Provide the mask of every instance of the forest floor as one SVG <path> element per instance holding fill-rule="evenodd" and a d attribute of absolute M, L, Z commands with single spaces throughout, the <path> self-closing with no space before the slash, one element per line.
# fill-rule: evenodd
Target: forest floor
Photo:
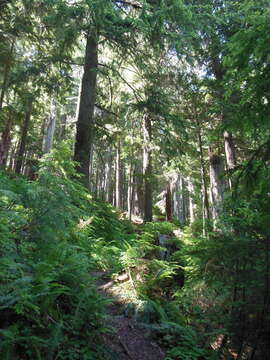
<path fill-rule="evenodd" d="M 92 274 L 96 279 L 96 283 L 98 288 L 98 291 L 111 300 L 106 309 L 107 315 L 106 322 L 106 326 L 113 331 L 109 334 L 104 335 L 104 342 L 114 353 L 118 360 L 163 360 L 165 355 L 159 345 L 152 341 L 148 334 L 147 330 L 140 328 L 133 319 L 128 317 L 125 313 L 126 307 L 130 300 L 126 296 L 124 292 L 119 291 L 112 280 L 108 279 L 108 274 L 105 272 L 96 272 Z"/>

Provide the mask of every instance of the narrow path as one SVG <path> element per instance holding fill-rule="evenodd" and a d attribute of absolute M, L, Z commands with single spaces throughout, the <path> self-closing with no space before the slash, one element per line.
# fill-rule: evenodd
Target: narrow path
<path fill-rule="evenodd" d="M 118 299 L 114 297 L 109 293 L 109 289 L 113 286 L 113 282 L 106 280 L 106 272 L 96 272 L 92 274 L 97 280 L 98 290 L 107 297 L 112 298 L 113 303 L 107 306 L 107 315 L 108 313 L 107 325 L 113 329 L 113 334 L 104 336 L 104 340 L 107 346 L 109 346 L 116 355 L 118 360 L 162 360 L 165 358 L 165 354 L 157 344 L 147 337 L 146 331 L 137 327 L 136 323 L 131 319 L 125 316 L 123 306 Z"/>

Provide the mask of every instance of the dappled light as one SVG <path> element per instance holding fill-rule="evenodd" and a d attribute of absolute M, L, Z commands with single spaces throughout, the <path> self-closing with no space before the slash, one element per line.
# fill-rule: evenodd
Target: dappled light
<path fill-rule="evenodd" d="M 270 83 L 270 7 L 268 0 L 0 0 L 0 360 L 270 360 Z"/>

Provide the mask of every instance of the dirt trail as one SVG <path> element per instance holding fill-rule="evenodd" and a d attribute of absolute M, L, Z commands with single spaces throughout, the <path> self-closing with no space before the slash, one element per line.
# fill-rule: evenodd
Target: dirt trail
<path fill-rule="evenodd" d="M 92 274 L 97 280 L 98 290 L 105 296 L 113 299 L 113 303 L 107 306 L 107 315 L 108 313 L 107 325 L 114 329 L 113 334 L 104 336 L 105 342 L 112 350 L 115 353 L 118 360 L 163 360 L 166 356 L 159 346 L 148 338 L 145 330 L 138 328 L 133 320 L 125 316 L 123 306 L 120 301 L 109 292 L 110 288 L 113 286 L 113 282 L 106 280 L 106 273 L 102 272 L 97 272 Z"/>

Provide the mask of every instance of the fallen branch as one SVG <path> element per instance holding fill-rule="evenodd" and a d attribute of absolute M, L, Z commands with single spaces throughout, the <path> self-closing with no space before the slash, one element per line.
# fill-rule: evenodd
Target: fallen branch
<path fill-rule="evenodd" d="M 118 336 L 119 343 L 120 343 L 128 356 L 131 360 L 135 360 L 131 354 L 130 353 L 128 348 L 124 342 L 122 341 L 120 336 Z"/>

